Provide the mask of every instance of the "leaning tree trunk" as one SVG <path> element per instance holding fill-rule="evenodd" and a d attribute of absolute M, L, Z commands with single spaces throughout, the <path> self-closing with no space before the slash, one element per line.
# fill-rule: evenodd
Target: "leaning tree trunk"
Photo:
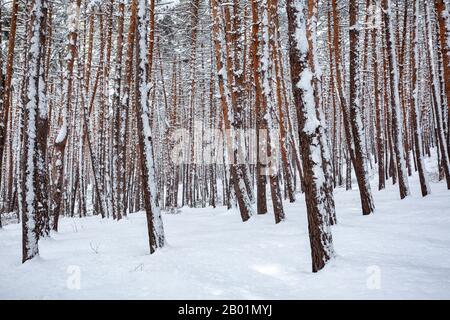
<path fill-rule="evenodd" d="M 326 210 L 328 201 L 327 196 L 333 196 L 326 193 L 327 187 L 322 157 L 323 151 L 322 139 L 321 135 L 323 123 L 319 116 L 318 93 L 314 88 L 313 77 L 314 53 L 312 49 L 316 30 L 312 26 L 311 20 L 316 18 L 317 8 L 315 0 L 287 0 L 288 27 L 289 33 L 291 72 L 294 100 L 297 110 L 300 145 L 304 174 L 304 183 L 312 261 L 312 270 L 317 273 L 334 255 L 332 240 L 329 223 L 329 214 Z"/>
<path fill-rule="evenodd" d="M 163 225 L 160 210 L 156 203 L 155 169 L 154 167 L 152 134 L 150 125 L 149 110 L 147 95 L 148 95 L 147 73 L 147 28 L 148 14 L 146 8 L 147 4 L 147 0 L 139 0 L 137 11 L 136 56 L 136 74 L 135 91 L 137 124 L 143 188 L 144 198 L 144 204 L 146 213 L 150 248 L 150 253 L 154 253 L 159 248 L 163 247 L 165 242 Z"/>

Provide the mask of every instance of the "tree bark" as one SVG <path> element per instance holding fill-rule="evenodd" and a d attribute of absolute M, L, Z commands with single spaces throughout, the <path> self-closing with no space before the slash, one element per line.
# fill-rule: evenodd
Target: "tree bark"
<path fill-rule="evenodd" d="M 397 169 L 399 185 L 400 196 L 401 200 L 410 194 L 408 179 L 406 170 L 403 145 L 402 114 L 400 108 L 399 84 L 397 60 L 395 45 L 395 34 L 392 22 L 392 0 L 383 0 L 383 16 L 384 26 L 386 30 L 385 35 L 385 41 L 387 46 L 389 66 L 389 72 L 390 98 L 392 109 L 392 127 Z"/>
<path fill-rule="evenodd" d="M 150 251 L 151 255 L 158 249 L 164 246 L 165 241 L 163 225 L 160 210 L 156 203 L 156 185 L 155 172 L 153 154 L 153 143 L 149 117 L 149 109 L 147 95 L 148 88 L 147 81 L 147 32 L 148 14 L 146 8 L 147 0 L 139 0 L 137 7 L 136 60 L 136 73 L 135 90 L 137 123 L 142 179 L 144 195 L 144 205 L 146 213 Z"/>
<path fill-rule="evenodd" d="M 312 271 L 316 272 L 322 269 L 325 265 L 334 255 L 332 240 L 329 223 L 329 212 L 325 211 L 327 200 L 325 173 L 322 163 L 322 140 L 320 136 L 322 123 L 317 110 L 320 106 L 317 103 L 318 99 L 317 92 L 314 88 L 312 71 L 313 65 L 314 53 L 311 49 L 315 30 L 312 26 L 311 19 L 315 19 L 317 9 L 315 0 L 288 0 L 286 9 L 288 17 L 289 48 L 291 67 L 291 75 L 293 86 L 294 101 L 296 106 L 299 128 L 299 135 L 305 183 L 305 195 L 312 260 Z"/>
<path fill-rule="evenodd" d="M 28 58 L 27 71 L 25 81 L 27 93 L 24 103 L 23 146 L 21 169 L 22 176 L 19 205 L 19 210 L 22 217 L 22 263 L 38 255 L 38 241 L 42 226 L 41 221 L 44 215 L 48 215 L 48 197 L 46 190 L 47 169 L 45 165 L 46 127 L 47 108 L 45 98 L 44 73 L 43 60 L 45 56 L 45 27 L 47 11 L 47 5 L 46 0 L 34 0 L 30 5 L 29 35 Z"/>
<path fill-rule="evenodd" d="M 349 32 L 350 44 L 350 120 L 352 132 L 354 148 L 354 156 L 353 163 L 357 179 L 359 189 L 363 215 L 368 215 L 374 211 L 375 207 L 373 201 L 368 174 L 367 163 L 367 159 L 364 145 L 365 141 L 364 132 L 362 128 L 363 124 L 360 95 L 360 87 L 359 44 L 359 30 L 360 26 L 358 20 L 357 14 L 358 10 L 358 0 L 350 0 L 349 6 L 350 22 Z"/>

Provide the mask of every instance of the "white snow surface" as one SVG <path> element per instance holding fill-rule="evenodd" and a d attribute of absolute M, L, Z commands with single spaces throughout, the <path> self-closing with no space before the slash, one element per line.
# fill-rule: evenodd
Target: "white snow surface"
<path fill-rule="evenodd" d="M 227 211 L 225 207 L 198 209 L 182 208 L 180 214 L 163 214 L 167 245 L 153 255 L 149 255 L 145 213 L 132 214 L 119 222 L 96 217 L 78 218 L 61 218 L 60 232 L 40 241 L 40 256 L 22 265 L 21 260 L 21 226 L 16 224 L 9 224 L 0 230 L 0 299 L 9 299 L 271 299 L 395 299 L 404 298 L 413 299 L 450 298 L 450 193 L 443 183 L 431 182 L 432 195 L 421 198 L 418 178 L 415 174 L 410 180 L 412 195 L 404 200 L 399 199 L 398 185 L 393 186 L 388 181 L 386 190 L 377 191 L 376 177 L 372 177 L 372 188 L 377 211 L 369 216 L 362 216 L 358 191 L 335 190 L 338 225 L 332 227 L 334 245 L 337 255 L 323 270 L 315 274 L 311 273 L 311 263 L 304 197 L 299 194 L 295 204 L 285 202 L 286 220 L 275 226 L 273 214 L 257 215 L 244 224 L 236 210 Z M 75 270 L 80 270 L 79 290 L 70 285 Z M 379 286 L 373 285 L 379 278 Z"/>

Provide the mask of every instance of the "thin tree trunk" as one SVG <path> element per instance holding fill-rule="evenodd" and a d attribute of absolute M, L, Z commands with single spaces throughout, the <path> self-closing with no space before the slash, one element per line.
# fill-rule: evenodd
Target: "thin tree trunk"
<path fill-rule="evenodd" d="M 9 111 L 11 103 L 11 86 L 13 73 L 14 53 L 15 45 L 16 41 L 17 19 L 18 12 L 19 6 L 19 1 L 13 0 L 11 6 L 11 18 L 9 34 L 8 39 L 8 48 L 6 62 L 6 74 L 3 85 L 4 91 L 1 92 L 2 105 L 0 109 L 0 170 L 3 166 L 3 154 L 4 154 L 7 131 Z M 1 184 L 2 176 L 0 173 L 0 186 Z"/>
<path fill-rule="evenodd" d="M 137 123 L 142 179 L 144 195 L 144 205 L 146 213 L 150 251 L 151 255 L 158 249 L 164 246 L 165 239 L 163 225 L 160 210 L 156 203 L 156 185 L 153 152 L 153 146 L 152 135 L 149 118 L 149 109 L 147 95 L 148 88 L 147 83 L 147 30 L 148 16 L 146 8 L 147 0 L 139 0 L 137 8 L 137 27 L 136 40 L 137 44 L 136 53 L 136 73 L 135 90 Z"/>
<path fill-rule="evenodd" d="M 390 97 L 392 109 L 392 128 L 397 169 L 399 185 L 400 196 L 401 200 L 410 194 L 408 179 L 406 170 L 403 145 L 402 114 L 400 109 L 399 82 L 397 62 L 397 57 L 395 47 L 395 34 L 392 22 L 392 0 L 383 0 L 383 14 L 384 26 L 386 30 L 385 35 L 388 54 L 389 66 L 389 71 Z"/>
<path fill-rule="evenodd" d="M 382 114 L 383 107 L 380 101 L 381 90 L 379 82 L 379 75 L 378 70 L 379 66 L 377 57 L 379 53 L 377 42 L 378 28 L 374 27 L 372 30 L 372 50 L 373 70 L 374 74 L 373 78 L 374 84 L 375 106 L 376 118 L 376 138 L 377 146 L 378 168 L 378 190 L 382 190 L 385 189 L 385 141 L 383 138 Z M 372 14 L 376 14 L 373 11 Z"/>
<path fill-rule="evenodd" d="M 350 0 L 349 8 L 350 18 L 349 36 L 350 40 L 350 121 L 352 132 L 354 147 L 354 154 L 353 163 L 358 184 L 359 189 L 363 215 L 368 215 L 374 211 L 375 207 L 373 201 L 368 174 L 366 154 L 364 150 L 365 137 L 364 136 L 360 94 L 359 42 L 359 30 L 360 26 L 358 20 L 357 14 L 358 10 L 358 0 Z"/>
<path fill-rule="evenodd" d="M 255 102 L 254 100 L 256 117 L 256 140 L 257 148 L 256 155 L 257 159 L 256 170 L 257 204 L 257 214 L 263 214 L 267 213 L 266 194 L 266 175 L 261 174 L 264 170 L 264 165 L 262 155 L 266 147 L 265 146 L 264 136 L 261 136 L 261 131 L 264 130 L 264 126 L 262 117 L 263 113 L 261 102 L 262 93 L 260 76 L 258 59 L 259 41 L 259 25 L 260 27 L 258 1 L 256 0 L 252 0 L 252 56 L 253 78 L 255 89 Z"/>
<path fill-rule="evenodd" d="M 424 197 L 431 193 L 431 190 L 428 182 L 428 178 L 423 159 L 422 142 L 422 136 L 419 118 L 419 76 L 418 78 L 419 71 L 418 66 L 419 68 L 419 43 L 418 39 L 419 35 L 419 0 L 414 0 L 414 8 L 412 32 L 413 49 L 411 53 L 411 61 L 413 92 L 413 98 L 411 112 L 412 128 L 414 137 L 415 149 L 415 155 L 417 167 L 419 174 L 420 183 L 422 195 Z"/>

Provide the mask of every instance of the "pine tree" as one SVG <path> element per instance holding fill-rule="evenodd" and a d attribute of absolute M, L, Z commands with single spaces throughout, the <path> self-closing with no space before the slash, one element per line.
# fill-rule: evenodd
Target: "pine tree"
<path fill-rule="evenodd" d="M 144 197 L 144 203 L 146 214 L 150 249 L 150 253 L 154 253 L 159 248 L 163 247 L 165 241 L 163 225 L 160 210 L 156 202 L 156 182 L 153 152 L 152 130 L 150 126 L 149 114 L 150 112 L 147 97 L 148 93 L 147 74 L 147 25 L 148 21 L 147 0 L 132 0 L 139 1 L 137 5 L 136 50 L 136 71 L 135 92 L 138 136 Z"/>
<path fill-rule="evenodd" d="M 412 32 L 413 50 L 411 54 L 412 75 L 413 93 L 413 105 L 411 109 L 411 114 L 415 147 L 415 154 L 417 166 L 419 174 L 422 196 L 426 196 L 431 193 L 426 170 L 423 159 L 423 150 L 422 133 L 420 127 L 421 125 L 419 119 L 419 63 L 419 34 L 420 30 L 419 25 L 420 8 L 418 0 L 414 0 L 414 8 Z"/>
<path fill-rule="evenodd" d="M 5 148 L 9 113 L 11 102 L 11 88 L 13 73 L 14 54 L 16 41 L 17 21 L 17 17 L 19 9 L 19 3 L 17 0 L 13 0 L 11 6 L 11 19 L 8 40 L 8 47 L 6 61 L 6 73 L 2 82 L 5 81 L 2 85 L 3 89 L 1 95 L 2 105 L 0 109 L 0 168 L 2 168 L 3 162 L 3 156 Z M 2 176 L 0 173 L 0 184 L 1 182 Z"/>
<path fill-rule="evenodd" d="M 288 0 L 287 5 L 289 36 L 289 46 L 294 99 L 297 110 L 300 144 L 305 184 L 305 199 L 307 208 L 308 224 L 311 248 L 312 262 L 312 271 L 316 272 L 323 268 L 327 262 L 333 257 L 334 253 L 329 223 L 329 213 L 325 210 L 327 201 L 326 182 L 325 176 L 326 172 L 323 167 L 322 160 L 323 148 L 321 134 L 322 121 L 319 116 L 318 93 L 314 88 L 314 52 L 311 48 L 314 40 L 316 30 L 314 21 L 317 13 L 317 4 L 315 0 Z"/>
<path fill-rule="evenodd" d="M 349 5 L 350 22 L 349 31 L 349 35 L 350 43 L 349 47 L 350 53 L 350 108 L 349 113 L 354 147 L 353 158 L 353 163 L 358 183 L 360 193 L 363 215 L 368 215 L 373 212 L 375 208 L 371 192 L 368 174 L 367 163 L 367 158 L 364 149 L 365 136 L 364 136 L 361 106 L 360 89 L 360 75 L 359 32 L 360 26 L 357 15 L 358 9 L 358 0 L 350 0 Z"/>
<path fill-rule="evenodd" d="M 70 6 L 68 10 L 71 14 L 68 18 L 69 31 L 67 69 L 64 87 L 66 99 L 64 103 L 61 114 L 61 125 L 55 140 L 56 160 L 56 184 L 55 193 L 53 199 L 55 206 L 53 210 L 53 230 L 57 231 L 59 218 L 63 206 L 63 202 L 64 164 L 65 149 L 67 142 L 70 120 L 69 115 L 72 109 L 74 78 L 74 67 L 77 56 L 78 25 L 81 0 L 74 0 L 68 5 Z"/>
<path fill-rule="evenodd" d="M 392 2 L 391 0 L 383 0 L 383 18 L 385 30 L 385 41 L 387 46 L 389 71 L 390 100 L 392 108 L 392 125 L 393 137 L 396 161 L 398 178 L 399 182 L 400 198 L 402 199 L 411 194 L 410 193 L 409 184 L 406 169 L 403 144 L 402 115 L 400 108 L 399 83 L 397 57 L 395 45 L 396 44 L 395 33 L 392 20 L 393 11 Z"/>
<path fill-rule="evenodd" d="M 215 53 L 215 58 L 223 116 L 223 124 L 227 156 L 232 162 L 230 166 L 231 180 L 239 207 L 242 220 L 246 221 L 253 215 L 253 210 L 249 196 L 247 192 L 244 180 L 244 173 L 236 162 L 239 158 L 243 160 L 241 146 L 238 142 L 236 136 L 231 129 L 233 124 L 236 124 L 235 120 L 236 106 L 235 93 L 231 89 L 229 82 L 233 78 L 231 61 L 230 46 L 226 46 L 227 41 L 223 33 L 223 21 L 221 17 L 218 13 L 218 2 L 215 0 L 211 0 L 211 4 L 213 24 L 213 34 Z M 225 48 L 221 43 L 225 42 Z M 228 38 L 228 45 L 230 43 Z"/>
<path fill-rule="evenodd" d="M 19 210 L 21 214 L 23 231 L 22 235 L 23 249 L 22 263 L 38 255 L 38 239 L 44 227 L 42 221 L 48 217 L 48 196 L 46 190 L 47 169 L 45 164 L 46 128 L 47 111 L 45 90 L 43 60 L 45 52 L 45 27 L 47 11 L 47 2 L 43 0 L 34 0 L 29 7 L 29 44 L 27 54 L 27 70 L 25 81 L 27 93 L 23 108 L 24 112 L 23 132 L 22 173 L 21 186 L 19 194 Z"/>

